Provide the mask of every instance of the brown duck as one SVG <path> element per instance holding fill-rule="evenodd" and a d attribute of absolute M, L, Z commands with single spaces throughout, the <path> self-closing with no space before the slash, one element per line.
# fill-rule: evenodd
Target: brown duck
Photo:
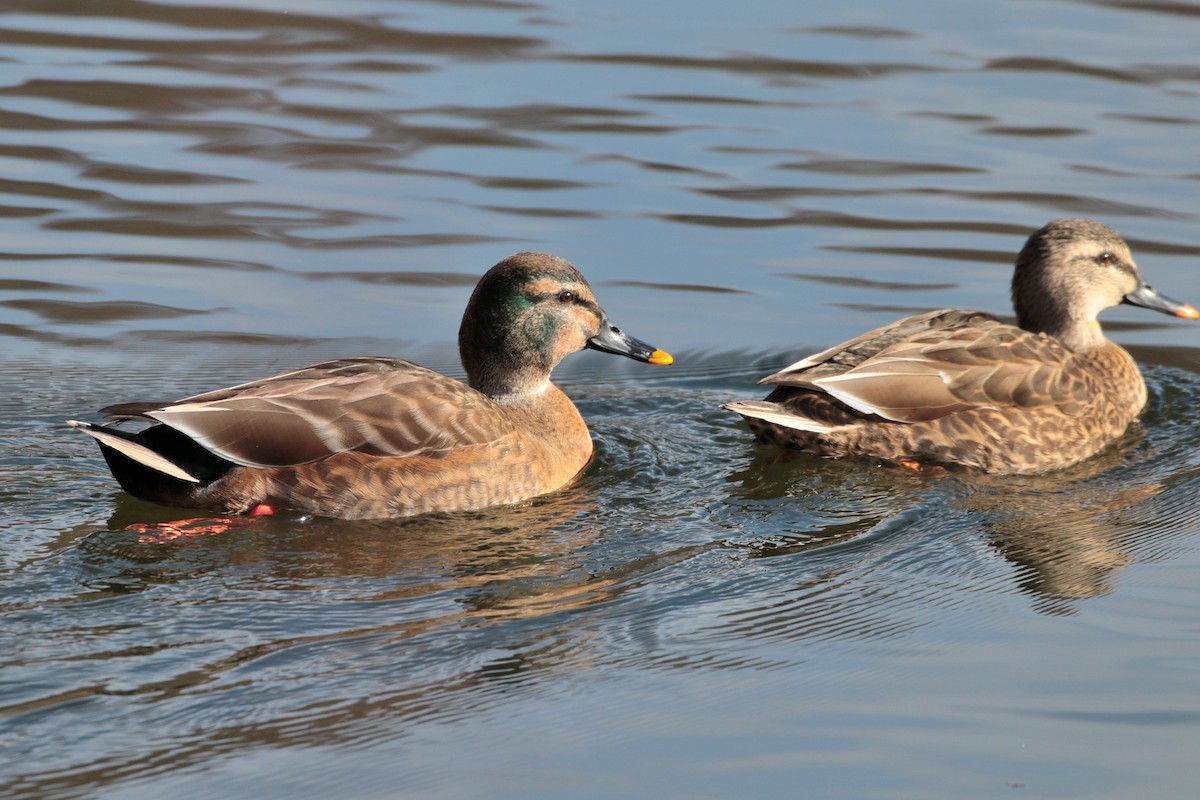
<path fill-rule="evenodd" d="M 908 317 L 801 360 L 759 382 L 777 386 L 764 401 L 733 401 L 723 407 L 742 415 L 758 439 L 826 456 L 867 456 L 915 466 L 925 463 L 959 464 L 995 473 L 1033 473 L 1065 467 L 1091 456 L 1121 435 L 1142 410 L 1148 395 L 1140 372 L 1128 352 L 1103 336 L 1097 314 L 1122 302 L 1193 320 L 1200 316 L 1194 307 L 1162 297 L 1141 279 L 1126 243 L 1108 226 L 1086 219 L 1060 219 L 1033 233 L 1017 257 L 1012 287 L 1017 327 L 982 312 L 944 309 Z"/>
<path fill-rule="evenodd" d="M 169 403 L 124 403 L 101 410 L 114 420 L 101 426 L 75 421 L 68 423 L 95 438 L 114 476 L 128 493 L 152 502 L 230 514 L 257 514 L 288 510 L 345 518 L 375 518 L 472 509 L 517 502 L 560 489 L 587 465 L 594 449 L 586 424 L 568 397 L 550 382 L 551 371 L 566 356 L 586 347 L 656 364 L 672 364 L 671 356 L 631 337 L 610 323 L 580 271 L 563 259 L 545 253 L 520 253 L 503 260 L 484 275 L 469 300 L 458 337 L 467 384 L 404 360 L 376 357 L 338 359 Z M 142 420 L 152 425 L 134 434 L 112 426 L 124 420 Z"/>

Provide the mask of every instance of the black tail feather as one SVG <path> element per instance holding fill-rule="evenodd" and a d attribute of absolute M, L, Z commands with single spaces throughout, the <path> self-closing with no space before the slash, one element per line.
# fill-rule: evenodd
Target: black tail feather
<path fill-rule="evenodd" d="M 225 474 L 234 464 L 213 454 L 185 435 L 167 426 L 158 424 L 137 432 L 128 432 L 113 426 L 104 426 L 105 433 L 136 443 L 157 453 L 198 479 L 200 483 L 192 483 L 166 474 L 143 464 L 99 440 L 98 444 L 112 474 L 125 491 L 141 499 L 166 505 L 195 507 L 199 496 L 203 494 L 207 486 Z"/>

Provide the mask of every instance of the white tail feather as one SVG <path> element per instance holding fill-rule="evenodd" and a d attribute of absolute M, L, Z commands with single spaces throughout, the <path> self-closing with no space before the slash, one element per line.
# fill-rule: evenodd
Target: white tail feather
<path fill-rule="evenodd" d="M 67 424 L 93 437 L 103 444 L 141 464 L 171 477 L 193 483 L 201 483 L 200 479 L 192 475 L 161 455 L 144 446 L 113 434 L 89 423 L 68 420 Z"/>
<path fill-rule="evenodd" d="M 757 419 L 783 427 L 817 433 L 829 433 L 837 430 L 842 427 L 795 415 L 782 410 L 777 404 L 761 401 L 734 401 L 721 406 L 744 417 Z"/>

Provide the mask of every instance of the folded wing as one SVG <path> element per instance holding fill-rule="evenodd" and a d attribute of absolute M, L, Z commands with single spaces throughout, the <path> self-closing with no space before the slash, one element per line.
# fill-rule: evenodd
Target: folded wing
<path fill-rule="evenodd" d="M 1088 398 L 1097 396 L 1091 371 L 1064 369 L 1078 356 L 1051 337 L 1030 333 L 979 312 L 941 310 L 904 319 L 800 361 L 760 382 L 823 391 L 858 412 L 904 423 L 925 421 L 976 408 L 1055 406 L 1071 416 L 1082 413 Z"/>
<path fill-rule="evenodd" d="M 112 417 L 159 422 L 188 436 L 209 451 L 233 463 L 254 467 L 277 467 L 313 462 L 341 452 L 354 451 L 380 457 L 435 455 L 458 447 L 490 444 L 507 434 L 513 427 L 497 412 L 493 401 L 459 381 L 407 361 L 383 358 L 357 358 L 331 361 L 163 405 L 125 404 L 103 409 Z"/>

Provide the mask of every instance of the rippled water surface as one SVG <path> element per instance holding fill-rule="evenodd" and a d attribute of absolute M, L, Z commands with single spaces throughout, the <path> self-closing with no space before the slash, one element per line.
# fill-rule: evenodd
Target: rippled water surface
<path fill-rule="evenodd" d="M 1165 293 L 1199 302 L 1200 4 L 1078 0 L 885 2 L 589 3 L 488 0 L 251 2 L 11 0 L 0 7 L 0 328 L 4 526 L 0 565 L 0 795 L 17 798 L 436 797 L 1195 798 L 1200 792 L 1200 328 L 1128 307 L 1106 312 L 1106 329 L 1144 364 L 1152 397 L 1142 423 L 1105 454 L 1063 474 L 1011 480 L 960 473 L 908 474 L 866 463 L 830 462 L 761 448 L 719 403 L 760 394 L 755 379 L 795 358 L 912 311 L 960 305 L 1007 313 L 1012 256 L 1030 231 L 1056 216 L 1095 216 L 1127 236 L 1146 276 Z M 453 338 L 474 280 L 507 253 L 548 249 L 580 265 L 616 323 L 678 357 L 670 369 L 580 353 L 555 373 L 591 424 L 598 458 L 577 485 L 525 507 L 387 523 L 263 517 L 220 535 L 146 537 L 145 526 L 179 517 L 118 492 L 93 445 L 62 425 L 115 400 L 175 398 L 333 356 L 388 353 L 460 375 Z"/>

